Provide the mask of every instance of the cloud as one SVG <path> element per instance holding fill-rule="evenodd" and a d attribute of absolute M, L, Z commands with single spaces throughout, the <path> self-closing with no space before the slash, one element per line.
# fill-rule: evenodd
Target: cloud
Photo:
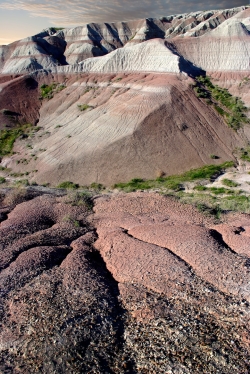
<path fill-rule="evenodd" d="M 62 0 L 59 2 L 48 0 L 28 0 L 24 1 L 20 0 L 11 0 L 9 1 L 0 3 L 0 8 L 17 10 L 20 9 L 28 11 L 32 16 L 41 17 L 47 17 L 54 26 L 67 26 L 80 25 L 93 22 L 108 22 L 123 21 L 135 19 L 165 16 L 168 15 L 208 9 L 207 1 L 202 0 L 185 2 L 185 0 L 120 0 Z M 210 0 L 209 5 L 209 9 L 222 9 L 242 6 L 242 0 Z"/>

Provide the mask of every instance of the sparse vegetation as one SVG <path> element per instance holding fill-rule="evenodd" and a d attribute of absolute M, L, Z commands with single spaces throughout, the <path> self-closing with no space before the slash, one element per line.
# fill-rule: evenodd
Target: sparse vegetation
<path fill-rule="evenodd" d="M 94 108 L 93 107 L 88 105 L 89 104 L 79 104 L 77 105 L 80 111 L 84 111 L 90 108 Z"/>
<path fill-rule="evenodd" d="M 222 180 L 222 184 L 228 187 L 238 187 L 239 185 L 239 184 L 231 180 L 225 178 L 225 179 Z"/>
<path fill-rule="evenodd" d="M 90 186 L 90 188 L 96 191 L 99 191 L 104 189 L 104 186 L 102 184 L 94 182 L 94 184 L 93 182 Z"/>
<path fill-rule="evenodd" d="M 12 188 L 6 195 L 3 201 L 4 204 L 7 205 L 14 205 L 19 204 L 27 200 L 28 196 L 27 198 L 28 193 L 26 189 L 21 186 L 18 188 Z"/>
<path fill-rule="evenodd" d="M 50 31 L 55 33 L 64 29 L 63 27 L 50 27 L 49 29 Z"/>
<path fill-rule="evenodd" d="M 10 176 L 15 177 L 20 177 L 27 176 L 31 173 L 27 172 L 22 173 L 18 173 L 14 172 L 16 173 L 10 173 Z"/>
<path fill-rule="evenodd" d="M 70 204 L 73 206 L 82 206 L 82 205 L 86 206 L 88 210 L 91 210 L 93 207 L 93 202 L 91 193 L 87 191 L 73 191 L 69 193 L 68 193 L 66 197 L 65 198 L 65 203 Z"/>
<path fill-rule="evenodd" d="M 247 149 L 241 148 L 240 151 L 241 153 L 240 158 L 245 161 L 250 162 L 250 148 L 245 148 Z"/>
<path fill-rule="evenodd" d="M 65 222 L 72 223 L 76 228 L 80 227 L 80 222 L 77 220 L 73 218 L 68 215 L 64 217 L 63 220 Z"/>
<path fill-rule="evenodd" d="M 194 87 L 194 90 L 198 98 L 205 98 L 211 101 L 214 105 L 215 110 L 224 118 L 227 123 L 229 127 L 233 128 L 234 130 L 238 130 L 242 125 L 249 122 L 249 120 L 245 114 L 248 110 L 242 101 L 239 97 L 235 97 L 230 94 L 227 89 L 219 87 L 218 85 L 213 85 L 209 77 L 201 76 L 197 78 L 197 83 Z"/>
<path fill-rule="evenodd" d="M 231 161 L 218 165 L 208 165 L 201 168 L 191 170 L 183 174 L 165 177 L 160 177 L 155 180 L 145 180 L 137 178 L 132 180 L 127 183 L 119 183 L 114 185 L 114 188 L 118 188 L 126 191 L 127 192 L 139 190 L 145 190 L 153 188 L 164 188 L 175 191 L 180 191 L 183 187 L 183 182 L 188 182 L 205 179 L 211 180 L 213 178 L 217 177 L 221 174 L 223 170 L 234 166 L 234 163 Z"/>
<path fill-rule="evenodd" d="M 0 166 L 0 171 L 9 172 L 12 170 L 9 168 L 5 168 L 7 167 Z"/>
<path fill-rule="evenodd" d="M 55 82 L 50 85 L 43 84 L 40 88 L 41 98 L 44 99 L 49 99 L 53 98 L 54 94 L 58 92 L 59 92 L 65 88 L 65 85 L 59 83 L 55 83 Z"/>
<path fill-rule="evenodd" d="M 22 179 L 24 180 L 19 180 L 15 181 L 15 186 L 18 187 L 25 187 L 29 186 L 29 181 L 26 179 Z"/>
<path fill-rule="evenodd" d="M 6 179 L 4 177 L 0 177 L 0 184 L 2 184 L 6 182 Z"/>
<path fill-rule="evenodd" d="M 65 182 L 61 182 L 57 187 L 57 188 L 68 189 L 78 189 L 79 187 L 79 185 L 74 183 L 70 181 L 63 181 Z"/>
<path fill-rule="evenodd" d="M 198 185 L 194 187 L 194 190 L 201 191 L 206 191 L 209 189 L 205 186 L 201 185 Z"/>
<path fill-rule="evenodd" d="M 216 195 L 223 194 L 231 194 L 235 192 L 233 190 L 229 190 L 223 187 L 210 187 L 209 190 L 210 191 L 214 194 Z"/>
<path fill-rule="evenodd" d="M 1 156 L 11 154 L 12 152 L 13 146 L 17 138 L 25 134 L 27 135 L 32 127 L 32 125 L 28 124 L 26 125 L 20 126 L 16 128 L 7 130 L 0 130 L 0 154 Z"/>
<path fill-rule="evenodd" d="M 238 211 L 243 212 L 250 213 L 250 199 L 248 196 L 242 195 L 234 195 L 223 198 L 220 201 L 220 205 L 221 209 L 226 210 Z"/>

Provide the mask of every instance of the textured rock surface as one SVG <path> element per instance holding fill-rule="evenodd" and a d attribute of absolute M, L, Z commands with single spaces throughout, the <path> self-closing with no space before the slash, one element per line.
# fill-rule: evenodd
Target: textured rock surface
<path fill-rule="evenodd" d="M 85 199 L 78 194 L 68 196 L 40 195 L 24 191 L 1 191 L 1 216 L 0 233 L 1 237 L 0 306 L 1 319 L 0 332 L 0 370 L 4 373 L 41 373 L 56 372 L 79 373 L 83 372 L 112 373 L 248 373 L 249 369 L 249 280 L 249 254 L 234 250 L 237 243 L 227 239 L 232 226 L 241 227 L 235 238 L 241 248 L 241 238 L 249 237 L 250 216 L 246 215 L 229 215 L 220 223 L 215 223 L 212 218 L 204 216 L 190 206 L 181 204 L 173 199 L 151 193 L 139 193 L 95 197 L 94 214 L 88 210 Z"/>

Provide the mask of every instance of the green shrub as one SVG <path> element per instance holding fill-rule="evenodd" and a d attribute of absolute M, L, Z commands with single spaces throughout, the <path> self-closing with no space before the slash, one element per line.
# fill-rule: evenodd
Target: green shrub
<path fill-rule="evenodd" d="M 15 181 L 15 186 L 19 187 L 23 187 L 21 186 L 25 187 L 29 186 L 29 181 L 26 179 L 22 179 L 24 180 L 19 180 Z"/>
<path fill-rule="evenodd" d="M 228 194 L 234 193 L 234 191 L 226 189 L 223 187 L 212 187 L 208 189 L 212 192 L 212 193 L 217 195 L 220 194 L 226 194 L 230 193 Z"/>
<path fill-rule="evenodd" d="M 68 189 L 78 189 L 79 187 L 79 185 L 74 183 L 70 181 L 63 181 L 65 182 L 61 182 L 57 187 L 57 188 Z"/>
<path fill-rule="evenodd" d="M 227 179 L 223 179 L 222 182 L 222 184 L 228 187 L 235 187 L 239 186 L 239 184 L 231 180 Z"/>
<path fill-rule="evenodd" d="M 6 182 L 6 179 L 4 177 L 0 177 L 0 184 L 2 184 Z"/>
<path fill-rule="evenodd" d="M 194 187 L 194 190 L 200 191 L 204 191 L 208 190 L 208 188 L 202 185 L 198 185 Z"/>
<path fill-rule="evenodd" d="M 0 130 L 0 155 L 7 155 L 11 153 L 15 142 L 18 137 L 25 134 L 27 135 L 32 127 L 32 125 L 28 124 L 26 125 L 20 126 L 14 129 L 4 130 Z"/>
<path fill-rule="evenodd" d="M 223 116 L 226 114 L 224 110 L 220 107 L 216 105 L 214 105 L 214 107 L 219 114 Z"/>
<path fill-rule="evenodd" d="M 43 84 L 40 88 L 41 98 L 45 99 L 49 99 L 53 98 L 54 94 L 55 93 L 59 92 L 65 88 L 65 85 L 59 83 L 55 83 L 55 82 L 50 85 Z"/>
<path fill-rule="evenodd" d="M 99 183 L 94 182 L 90 185 L 90 189 L 91 188 L 95 190 L 99 191 L 105 188 L 104 187 L 103 185 Z"/>
<path fill-rule="evenodd" d="M 50 27 L 49 30 L 54 33 L 58 32 L 59 31 L 65 29 L 62 27 Z"/>
<path fill-rule="evenodd" d="M 114 185 L 114 188 L 117 188 L 125 190 L 127 192 L 132 192 L 138 190 L 144 190 L 149 189 L 151 188 L 150 181 L 144 181 L 143 179 L 137 178 L 135 178 L 130 181 L 131 182 L 125 183 L 119 183 Z"/>
<path fill-rule="evenodd" d="M 214 106 L 218 113 L 223 116 L 229 127 L 234 128 L 232 129 L 237 130 L 245 123 L 249 123 L 249 120 L 245 114 L 247 108 L 239 97 L 235 97 L 230 94 L 227 89 L 222 88 L 217 85 L 213 85 L 209 77 L 207 76 L 205 77 L 201 76 L 196 79 L 197 83 L 194 87 L 195 92 L 198 97 L 210 97 L 215 101 Z M 225 109 L 221 108 L 222 105 Z"/>
<path fill-rule="evenodd" d="M 195 205 L 198 210 L 202 213 L 206 213 L 205 214 L 214 216 L 216 219 L 220 219 L 221 213 L 222 213 L 222 209 L 218 205 L 210 206 L 208 205 L 204 202 L 197 202 Z"/>
<path fill-rule="evenodd" d="M 168 179 L 170 180 L 166 180 L 166 183 L 165 181 L 164 186 L 168 189 L 175 191 L 180 191 L 183 187 L 181 183 L 177 180 L 173 179 Z"/>
<path fill-rule="evenodd" d="M 230 161 L 224 163 L 220 165 L 207 165 L 201 168 L 193 169 L 189 171 L 179 175 L 175 175 L 167 177 L 159 177 L 154 180 L 145 180 L 137 178 L 133 179 L 127 183 L 119 183 L 114 185 L 113 188 L 118 188 L 124 190 L 128 192 L 139 190 L 146 190 L 152 188 L 164 188 L 176 191 L 180 191 L 183 187 L 183 182 L 189 182 L 199 180 L 210 179 L 218 176 L 226 169 L 234 166 L 234 162 Z"/>
<path fill-rule="evenodd" d="M 250 213 L 250 198 L 244 195 L 236 195 L 232 196 L 229 196 L 222 199 L 221 198 L 220 204 L 221 208 L 225 210 L 239 211 L 247 213 Z"/>
<path fill-rule="evenodd" d="M 84 111 L 90 108 L 93 108 L 87 104 L 79 104 L 77 105 L 80 111 Z"/>
<path fill-rule="evenodd" d="M 64 201 L 68 204 L 70 204 L 73 206 L 85 206 L 88 210 L 92 210 L 93 206 L 93 201 L 91 193 L 90 193 L 87 191 L 79 192 L 81 191 L 73 191 L 69 193 L 68 193 L 66 197 L 66 201 Z"/>
<path fill-rule="evenodd" d="M 242 160 L 250 162 L 250 148 L 244 149 L 242 147 L 241 151 L 241 155 L 240 157 Z"/>

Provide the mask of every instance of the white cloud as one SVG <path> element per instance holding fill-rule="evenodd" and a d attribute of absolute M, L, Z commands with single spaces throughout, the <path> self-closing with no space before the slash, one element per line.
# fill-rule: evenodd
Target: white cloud
<path fill-rule="evenodd" d="M 40 1 L 28 0 L 24 1 L 20 0 L 11 0 L 7 2 L 0 3 L 0 8 L 17 10 L 18 9 L 26 10 L 32 15 L 38 17 L 46 17 L 56 26 L 70 26 L 93 22 L 102 22 L 123 21 L 135 19 L 154 17 L 160 17 L 160 16 L 208 9 L 208 2 L 202 0 L 185 2 L 185 0 L 131 0 L 68 0 L 53 2 L 50 0 L 38 0 Z M 233 0 L 223 1 L 210 0 L 209 5 L 209 9 L 221 9 L 235 7 L 242 5 L 241 0 Z"/>

